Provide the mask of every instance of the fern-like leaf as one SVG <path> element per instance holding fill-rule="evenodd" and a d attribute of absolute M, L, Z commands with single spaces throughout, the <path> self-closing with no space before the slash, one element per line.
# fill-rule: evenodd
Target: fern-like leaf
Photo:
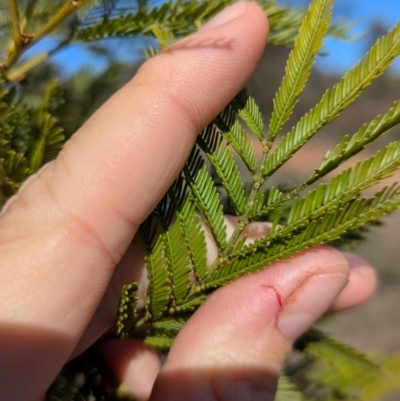
<path fill-rule="evenodd" d="M 299 96 L 305 87 L 312 66 L 316 56 L 322 45 L 322 42 L 327 30 L 332 6 L 334 0 L 314 0 L 311 4 L 301 27 L 293 49 L 289 56 L 285 71 L 286 72 L 281 85 L 273 101 L 274 107 L 269 126 L 268 134 L 270 141 L 274 139 L 288 120 L 292 113 Z"/>
<path fill-rule="evenodd" d="M 133 329 L 135 324 L 138 319 L 138 315 L 136 310 L 136 306 L 139 299 L 138 297 L 134 297 L 133 294 L 138 290 L 138 286 L 136 282 L 132 283 L 124 286 L 121 292 L 120 302 L 119 307 L 118 313 L 117 328 L 117 335 L 123 338 L 128 337 L 130 329 Z"/>
<path fill-rule="evenodd" d="M 400 22 L 396 27 L 382 38 L 378 40 L 367 54 L 366 57 L 344 76 L 338 84 L 331 89 L 325 92 L 320 102 L 298 122 L 286 136 L 281 139 L 276 149 L 265 162 L 262 171 L 263 177 L 268 177 L 280 167 L 285 162 L 325 125 L 337 117 L 343 109 L 355 101 L 361 92 L 366 88 L 386 70 L 389 68 L 393 61 L 400 53 Z"/>
<path fill-rule="evenodd" d="M 247 126 L 260 140 L 264 140 L 264 127 L 261 113 L 255 101 L 252 97 L 247 96 L 245 92 L 242 91 L 234 100 L 233 104 L 238 114 L 243 120 Z"/>
<path fill-rule="evenodd" d="M 244 209 L 246 201 L 242 180 L 238 169 L 228 147 L 220 146 L 214 154 L 208 154 L 208 158 L 215 169 L 217 174 L 221 180 L 221 182 L 225 189 L 236 211 L 239 215 L 244 213 Z"/>
<path fill-rule="evenodd" d="M 218 247 L 223 248 L 226 244 L 226 226 L 224 221 L 222 205 L 220 203 L 218 193 L 213 181 L 204 166 L 199 172 L 195 179 L 188 174 L 187 179 L 191 184 L 192 191 L 197 203 L 199 209 L 204 216 L 208 227 L 209 227 L 218 246 Z"/>
<path fill-rule="evenodd" d="M 200 218 L 196 213 L 196 209 L 193 200 L 188 198 L 188 200 L 184 206 L 182 212 L 178 212 L 177 215 L 178 220 L 181 226 L 181 232 L 186 244 L 186 248 L 188 252 L 192 268 L 197 282 L 200 286 L 206 277 L 207 267 L 206 254 L 207 256 L 207 246 L 204 231 L 202 227 Z"/>
<path fill-rule="evenodd" d="M 314 0 L 307 13 L 294 49 L 288 62 L 287 71 L 280 90 L 277 95 L 270 124 L 270 137 L 265 138 L 261 114 L 254 100 L 243 89 L 200 134 L 188 161 L 173 185 L 152 214 L 141 226 L 139 234 L 145 250 L 149 282 L 145 310 L 140 312 L 143 317 L 128 334 L 144 336 L 145 343 L 164 349 L 171 345 L 174 337 L 188 318 L 207 298 L 212 291 L 243 275 L 255 272 L 278 260 L 291 257 L 304 249 L 337 239 L 384 215 L 400 206 L 400 188 L 395 185 L 381 190 L 369 199 L 360 198 L 362 191 L 388 177 L 400 168 L 400 142 L 394 142 L 367 159 L 333 176 L 330 182 L 321 184 L 300 198 L 301 192 L 349 159 L 400 122 L 400 109 L 396 102 L 385 115 L 376 117 L 372 122 L 360 128 L 353 136 L 344 138 L 332 151 L 326 154 L 319 168 L 300 186 L 287 190 L 280 188 L 262 188 L 267 179 L 314 135 L 321 127 L 337 117 L 341 110 L 355 100 L 360 93 L 390 65 L 396 55 L 400 53 L 400 25 L 375 44 L 368 55 L 335 86 L 324 94 L 322 100 L 271 151 L 272 142 L 290 116 L 307 80 L 309 72 L 328 26 L 332 0 Z M 272 223 L 269 233 L 250 242 L 244 233 L 247 225 L 259 218 L 269 218 Z M 160 32 L 176 32 L 170 23 L 171 8 L 167 3 L 164 9 L 166 17 L 156 29 Z M 253 182 L 244 184 L 232 151 L 241 158 Z M 234 229 L 228 233 L 223 214 L 223 204 L 237 217 L 229 221 Z M 315 355 L 337 351 L 338 345 L 314 346 Z M 262 149 L 262 162 L 258 163 L 253 142 Z M 298 395 L 294 388 L 288 385 L 287 394 Z M 350 355 L 349 350 L 341 349 L 342 355 Z M 208 6 L 199 10 L 200 15 Z M 274 18 L 285 18 L 276 14 Z"/>
<path fill-rule="evenodd" d="M 363 125 L 350 139 L 346 135 L 342 140 L 335 148 L 333 151 L 327 152 L 320 166 L 316 169 L 317 175 L 325 175 L 363 149 L 370 143 L 386 133 L 391 129 L 400 123 L 400 102 L 395 102 L 386 114 L 382 116 L 377 116 L 372 122 L 367 125 Z"/>
<path fill-rule="evenodd" d="M 232 254 L 224 265 L 210 274 L 207 284 L 210 288 L 215 288 L 225 284 L 242 275 L 254 272 L 275 261 L 292 256 L 301 250 L 318 245 L 338 237 L 345 232 L 361 226 L 368 221 L 377 219 L 398 207 L 400 200 L 400 189 L 395 185 L 381 190 L 373 198 L 356 200 L 346 203 L 342 208 L 326 214 L 314 220 L 293 235 L 275 239 L 275 241 L 267 241 L 268 237 L 251 245 L 248 249 L 242 248 L 239 254 Z"/>
<path fill-rule="evenodd" d="M 283 374 L 279 378 L 277 392 L 275 397 L 275 401 L 304 401 L 305 399 L 301 393 L 296 387 L 293 383 L 291 383 L 289 378 Z"/>
<path fill-rule="evenodd" d="M 145 255 L 145 259 L 148 275 L 148 280 L 149 282 L 146 295 L 147 305 L 147 311 L 150 315 L 151 318 L 156 320 L 160 318 L 164 312 L 168 309 L 171 291 L 169 275 L 165 258 L 165 245 L 162 236 L 159 236 L 152 252 Z"/>
<path fill-rule="evenodd" d="M 165 246 L 165 259 L 170 273 L 169 277 L 171 290 L 172 303 L 171 308 L 182 303 L 190 288 L 190 275 L 191 270 L 189 264 L 189 256 L 187 250 L 186 245 L 181 236 L 181 226 L 177 220 L 170 229 L 162 235 Z"/>
<path fill-rule="evenodd" d="M 244 131 L 238 121 L 235 121 L 230 130 L 223 132 L 224 137 L 227 142 L 232 145 L 233 148 L 242 159 L 249 171 L 253 174 L 256 174 L 258 165 L 255 153 L 252 144 L 248 135 Z"/>

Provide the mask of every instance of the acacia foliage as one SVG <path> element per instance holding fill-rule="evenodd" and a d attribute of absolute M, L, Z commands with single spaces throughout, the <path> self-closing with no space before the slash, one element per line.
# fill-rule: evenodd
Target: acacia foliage
<path fill-rule="evenodd" d="M 259 0 L 260 4 L 268 14 L 271 28 L 269 43 L 292 47 L 280 88 L 273 100 L 274 109 L 266 125 L 255 102 L 243 89 L 200 135 L 186 165 L 156 209 L 142 225 L 138 234 L 144 250 L 148 279 L 145 308 L 137 307 L 137 283 L 130 283 L 123 288 L 117 326 L 119 336 L 139 337 L 146 343 L 160 349 L 168 349 L 182 326 L 212 291 L 238 277 L 258 270 L 277 260 L 289 257 L 306 248 L 338 239 L 393 210 L 400 205 L 400 190 L 397 184 L 381 189 L 369 198 L 362 198 L 362 191 L 397 172 L 400 164 L 400 141 L 394 141 L 367 159 L 338 173 L 333 171 L 400 123 L 400 107 L 397 101 L 383 115 L 373 118 L 330 150 L 303 184 L 289 190 L 269 186 L 269 179 L 323 127 L 330 123 L 388 68 L 400 52 L 400 24 L 375 43 L 365 58 L 326 91 L 318 103 L 291 128 L 286 128 L 301 94 L 305 89 L 311 69 L 327 34 L 343 37 L 347 29 L 331 21 L 332 0 L 313 0 L 307 10 L 283 7 L 270 0 Z M 59 111 L 64 99 L 58 81 L 48 80 L 37 102 L 22 94 L 31 69 L 49 58 L 51 54 L 73 43 L 89 43 L 94 51 L 108 55 L 107 47 L 96 41 L 104 38 L 140 35 L 156 39 L 161 47 L 200 28 L 211 16 L 228 4 L 232 0 L 194 0 L 165 2 L 110 0 L 83 0 L 71 2 L 40 0 L 22 0 L 18 2 L 19 16 L 12 15 L 5 0 L 0 0 L 0 43 L 4 58 L 0 68 L 0 176 L 3 200 L 15 192 L 27 177 L 56 156 L 69 133 Z M 367 356 L 318 332 L 310 331 L 295 345 L 304 357 L 304 370 L 289 366 L 286 376 L 281 377 L 278 400 L 325 399 L 373 399 L 395 387 L 399 377 L 400 361 L 398 357 Z M 23 60 L 23 53 L 45 35 L 58 35 L 54 50 Z M 273 221 L 269 234 L 250 243 L 243 234 L 249 223 L 262 219 Z M 229 236 L 223 214 L 227 204 L 238 220 Z M 217 256 L 209 262 L 206 234 L 211 236 L 217 249 Z M 251 179 L 250 185 L 243 177 L 241 162 Z M 319 182 L 329 174 L 333 174 L 329 182 Z"/>

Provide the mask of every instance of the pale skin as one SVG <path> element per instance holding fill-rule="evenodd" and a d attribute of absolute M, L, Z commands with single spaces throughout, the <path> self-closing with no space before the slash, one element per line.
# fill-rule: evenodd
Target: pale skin
<path fill-rule="evenodd" d="M 198 33 L 183 40 L 146 63 L 133 80 L 109 100 L 69 141 L 57 159 L 34 176 L 5 207 L 0 217 L 0 252 L 2 264 L 0 271 L 0 382 L 2 400 L 40 400 L 63 365 L 96 341 L 115 323 L 119 294 L 122 284 L 138 278 L 141 273 L 141 262 L 134 236 L 139 225 L 153 209 L 184 164 L 198 133 L 231 99 L 248 81 L 264 49 L 268 28 L 266 16 L 254 3 L 236 4 L 218 16 Z M 215 292 L 193 316 L 178 336 L 165 363 L 161 368 L 157 354 L 133 340 L 121 342 L 115 340 L 103 343 L 99 350 L 117 374 L 143 400 L 273 400 L 277 377 L 294 340 L 325 311 L 351 308 L 369 297 L 375 286 L 375 275 L 368 262 L 324 246 L 304 252 L 290 260 L 277 263 L 262 272 L 242 278 Z"/>

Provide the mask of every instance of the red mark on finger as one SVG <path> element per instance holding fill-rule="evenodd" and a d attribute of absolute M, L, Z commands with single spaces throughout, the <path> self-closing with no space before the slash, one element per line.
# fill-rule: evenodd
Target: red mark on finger
<path fill-rule="evenodd" d="M 264 288 L 268 288 L 274 291 L 275 294 L 278 301 L 279 307 L 282 307 L 282 297 L 278 290 L 275 286 L 271 285 L 260 285 Z"/>

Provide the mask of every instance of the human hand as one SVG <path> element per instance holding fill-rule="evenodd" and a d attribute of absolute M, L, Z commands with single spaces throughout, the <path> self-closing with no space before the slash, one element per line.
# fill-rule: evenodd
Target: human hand
<path fill-rule="evenodd" d="M 121 286 L 140 277 L 138 244 L 132 240 L 139 225 L 156 205 L 184 164 L 199 132 L 231 99 L 248 81 L 263 51 L 267 33 L 267 23 L 263 12 L 253 3 L 241 3 L 222 13 L 200 32 L 179 42 L 145 64 L 134 79 L 105 104 L 66 145 L 59 157 L 30 179 L 4 209 L 0 219 L 0 250 L 2 265 L 0 272 L 0 384 L 2 400 L 37 400 L 42 396 L 66 361 L 96 341 L 114 323 Z M 349 263 L 341 254 L 328 247 L 320 247 L 303 253 L 292 260 L 280 262 L 257 274 L 242 278 L 215 292 L 190 320 L 178 336 L 166 363 L 161 369 L 156 354 L 131 341 L 105 343 L 100 350 L 122 378 L 137 391 L 140 398 L 146 399 L 157 376 L 152 399 L 256 399 L 257 394 L 269 394 L 272 399 L 278 373 L 293 340 L 333 303 L 333 308 L 351 307 L 369 294 L 374 282 L 372 270 L 363 262 L 359 262 L 360 268 L 352 270 L 349 283 L 343 291 L 349 272 Z"/>

